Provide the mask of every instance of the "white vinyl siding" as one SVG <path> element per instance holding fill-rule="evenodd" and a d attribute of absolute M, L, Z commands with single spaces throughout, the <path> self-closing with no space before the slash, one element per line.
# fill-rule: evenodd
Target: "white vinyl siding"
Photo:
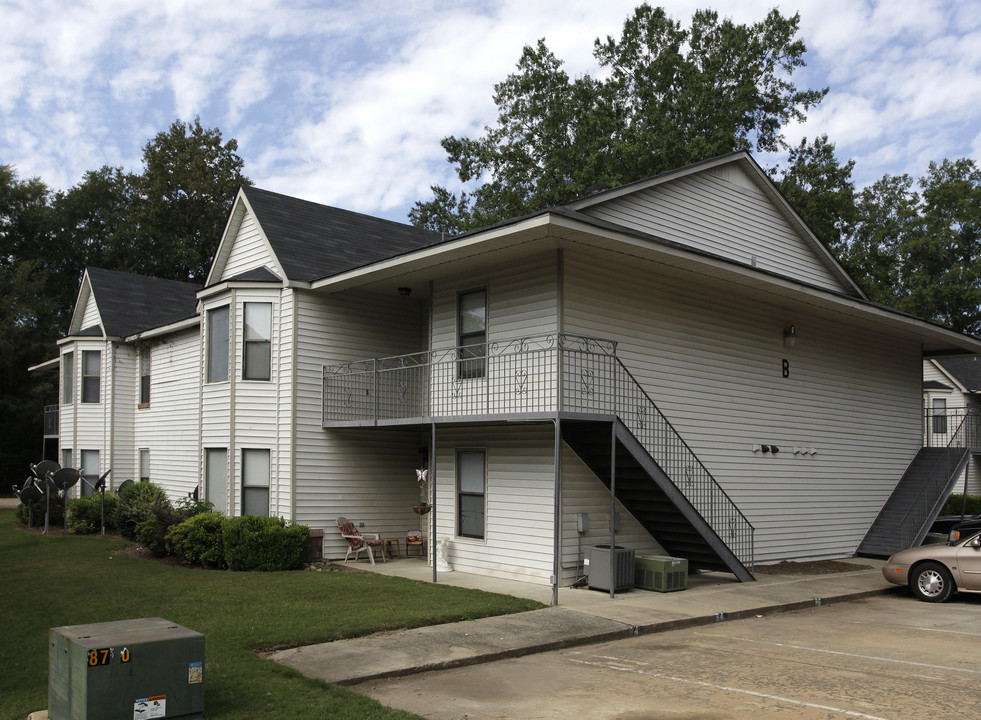
<path fill-rule="evenodd" d="M 152 482 L 162 487 L 172 499 L 187 497 L 199 484 L 199 411 L 201 362 L 200 358 L 201 340 L 199 330 L 195 329 L 166 337 L 149 347 L 153 372 L 151 378 L 151 405 L 135 412 L 131 448 L 145 448 L 150 451 L 153 464 Z M 138 473 L 138 453 L 132 451 L 134 469 L 130 472 Z M 136 389 L 134 381 L 133 398 Z"/>
<path fill-rule="evenodd" d="M 554 497 L 554 431 L 551 425 L 523 426 L 487 426 L 475 428 L 438 428 L 435 477 L 436 488 L 437 540 L 449 537 L 449 561 L 454 570 L 511 579 L 547 583 L 553 571 Z M 456 462 L 457 450 L 483 449 L 486 461 L 484 538 L 461 537 L 457 531 Z"/>
<path fill-rule="evenodd" d="M 82 315 L 81 325 L 79 330 L 85 330 L 97 325 L 101 325 L 101 318 L 93 295 L 89 293 Z"/>
<path fill-rule="evenodd" d="M 227 257 L 227 261 L 222 269 L 220 280 L 225 280 L 261 267 L 265 267 L 276 274 L 275 265 L 269 247 L 264 240 L 254 219 L 250 213 L 245 213 Z"/>
<path fill-rule="evenodd" d="M 847 317 L 806 307 L 788 308 L 735 286 L 653 265 L 629 267 L 596 254 L 566 253 L 564 327 L 570 332 L 617 339 L 619 357 L 756 527 L 756 562 L 793 558 L 850 556 L 920 446 L 920 347 L 881 333 L 873 326 L 855 327 Z M 791 322 L 798 327 L 799 340 L 794 350 L 783 347 L 782 329 Z M 776 456 L 752 452 L 755 444 L 777 445 L 782 451 Z M 814 448 L 815 454 L 794 454 L 794 447 Z M 782 376 L 782 361 L 789 362 L 790 377 Z"/>
<path fill-rule="evenodd" d="M 414 430 L 323 429 L 321 407 L 323 366 L 334 363 L 417 352 L 429 346 L 426 304 L 413 298 L 352 292 L 328 296 L 298 290 L 296 294 L 296 399 L 294 443 L 296 522 L 325 530 L 325 555 L 333 558 L 343 557 L 347 546 L 337 531 L 335 520 L 338 514 L 365 525 L 365 530 L 404 538 L 409 529 L 418 529 L 425 520 L 411 511 L 419 499 L 414 470 L 420 463 L 419 447 L 429 444 L 424 434 Z"/>
<path fill-rule="evenodd" d="M 837 291 L 850 291 L 831 270 L 815 248 L 806 243 L 787 219 L 760 188 L 753 184 L 741 169 L 731 166 L 683 177 L 586 209 L 586 213 L 598 218 L 748 265 L 756 264 L 759 268 L 826 289 Z"/>

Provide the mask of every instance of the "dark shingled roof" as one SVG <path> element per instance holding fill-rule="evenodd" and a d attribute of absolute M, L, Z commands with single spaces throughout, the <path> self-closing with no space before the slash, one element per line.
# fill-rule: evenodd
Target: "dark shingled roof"
<path fill-rule="evenodd" d="M 124 337 L 196 316 L 196 294 L 202 287 L 194 284 L 90 267 L 87 272 L 106 334 L 110 336 Z"/>
<path fill-rule="evenodd" d="M 937 362 L 969 392 L 976 392 L 981 389 L 981 360 L 976 356 L 971 357 L 938 359 Z"/>
<path fill-rule="evenodd" d="M 933 380 L 928 380 L 923 382 L 923 390 L 952 390 L 951 386 L 945 384 L 939 381 Z"/>
<path fill-rule="evenodd" d="M 261 227 L 290 280 L 308 282 L 332 276 L 438 243 L 443 239 L 439 233 L 287 196 L 245 185 L 243 191 Z"/>
<path fill-rule="evenodd" d="M 239 274 L 224 280 L 226 282 L 253 282 L 280 283 L 283 281 L 267 268 L 263 266 Z"/>

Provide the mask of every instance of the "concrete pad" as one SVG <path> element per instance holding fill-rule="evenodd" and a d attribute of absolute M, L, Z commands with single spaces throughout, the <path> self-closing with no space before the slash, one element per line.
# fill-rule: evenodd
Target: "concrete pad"
<path fill-rule="evenodd" d="M 556 607 L 522 613 L 426 627 L 296 648 L 272 653 L 268 657 L 308 676 L 339 684 L 347 684 L 432 670 L 461 666 L 583 644 L 623 638 L 634 634 L 634 629 L 622 623 Z"/>

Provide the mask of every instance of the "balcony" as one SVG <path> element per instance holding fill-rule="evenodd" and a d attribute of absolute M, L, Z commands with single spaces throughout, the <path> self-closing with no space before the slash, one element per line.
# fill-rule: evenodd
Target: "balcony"
<path fill-rule="evenodd" d="M 49 405 L 44 407 L 43 416 L 43 434 L 45 438 L 57 438 L 59 433 L 59 405 Z"/>
<path fill-rule="evenodd" d="M 981 407 L 966 407 L 937 411 L 929 408 L 925 410 L 923 428 L 923 446 L 937 448 L 952 447 L 962 447 L 974 450 L 981 450 Z"/>
<path fill-rule="evenodd" d="M 564 334 L 554 334 L 340 364 L 323 368 L 323 423 L 324 427 L 394 425 L 415 423 L 479 421 L 484 422 L 545 419 L 566 413 L 581 416 L 611 416 L 617 414 L 618 380 L 617 342 Z"/>

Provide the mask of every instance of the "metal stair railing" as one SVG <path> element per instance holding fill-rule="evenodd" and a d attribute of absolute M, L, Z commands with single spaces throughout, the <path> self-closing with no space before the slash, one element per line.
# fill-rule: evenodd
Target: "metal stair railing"
<path fill-rule="evenodd" d="M 616 358 L 618 373 L 618 408 L 617 415 L 650 455 L 743 565 L 752 573 L 754 565 L 754 527 L 749 521 L 626 367 Z"/>
<path fill-rule="evenodd" d="M 981 436 L 981 415 L 977 412 L 966 412 L 946 446 L 947 452 L 943 453 L 931 469 L 928 477 L 921 485 L 909 508 L 900 522 L 900 535 L 903 548 L 912 546 L 915 542 L 928 518 L 936 507 L 939 494 L 946 489 L 954 472 L 962 462 L 964 454 L 972 447 L 978 447 Z M 964 448 L 964 453 L 954 453 L 949 451 Z"/>

